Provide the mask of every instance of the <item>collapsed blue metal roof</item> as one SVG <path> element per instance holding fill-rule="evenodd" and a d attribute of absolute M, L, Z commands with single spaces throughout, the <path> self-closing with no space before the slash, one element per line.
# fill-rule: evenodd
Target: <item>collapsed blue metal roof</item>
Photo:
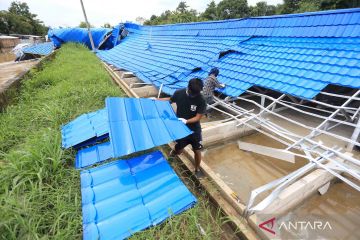
<path fill-rule="evenodd" d="M 109 130 L 108 117 L 106 109 L 102 109 L 97 111 L 81 115 L 61 128 L 62 142 L 62 147 L 65 148 L 76 146 L 91 139 L 101 137 L 108 134 Z"/>
<path fill-rule="evenodd" d="M 173 109 L 168 101 L 159 101 L 143 98 L 120 98 L 110 97 L 106 99 L 106 108 L 108 112 L 109 126 L 109 137 L 112 145 L 114 157 L 119 157 L 165 144 L 178 139 L 186 137 L 193 132 L 177 118 Z"/>
<path fill-rule="evenodd" d="M 91 45 L 89 36 L 88 31 L 86 28 L 62 28 L 58 29 L 49 29 L 48 33 L 48 37 L 49 37 L 56 47 L 60 47 L 63 43 L 71 42 L 75 42 L 84 44 L 91 49 Z M 99 45 L 104 39 L 106 35 L 110 33 L 111 34 L 112 29 L 110 28 L 91 28 L 91 32 L 95 47 L 97 48 Z"/>
<path fill-rule="evenodd" d="M 44 42 L 46 43 L 41 43 L 30 46 L 23 49 L 22 48 L 23 53 L 29 54 L 40 55 L 44 55 L 44 56 L 48 55 L 53 52 L 54 48 L 54 44 L 51 42 Z"/>
<path fill-rule="evenodd" d="M 317 95 L 323 88 L 330 84 L 360 89 L 360 8 L 352 9 L 297 14 L 219 21 L 153 26 L 141 26 L 129 23 L 125 24 L 125 28 L 129 31 L 129 35 L 118 45 L 111 50 L 98 52 L 98 56 L 104 61 L 117 67 L 131 71 L 144 81 L 151 83 L 158 87 L 164 83 L 163 91 L 171 95 L 175 90 L 186 86 L 189 79 L 196 77 L 205 78 L 209 69 L 216 66 L 220 68 L 219 80 L 228 86 L 221 92 L 230 96 L 238 96 L 252 86 L 259 86 L 302 98 L 310 99 Z"/>
<path fill-rule="evenodd" d="M 83 239 L 87 240 L 94 239 L 124 239 L 139 231 L 162 222 L 172 215 L 178 214 L 191 207 L 196 203 L 196 199 L 183 184 L 164 158 L 161 152 L 157 151 L 156 152 L 127 160 L 120 160 L 81 172 L 81 185 L 82 201 L 83 223 Z"/>

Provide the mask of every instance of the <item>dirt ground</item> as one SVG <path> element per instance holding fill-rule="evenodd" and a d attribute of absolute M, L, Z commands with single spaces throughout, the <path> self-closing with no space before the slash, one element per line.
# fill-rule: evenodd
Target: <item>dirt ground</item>
<path fill-rule="evenodd" d="M 0 53 L 0 63 L 13 61 L 17 58 L 16 57 L 13 53 Z"/>
<path fill-rule="evenodd" d="M 8 62 L 0 63 L 0 93 L 2 92 L 15 81 L 21 76 L 25 73 L 31 68 L 37 64 L 39 60 L 30 60 L 32 61 L 27 61 L 16 63 L 18 62 Z"/>

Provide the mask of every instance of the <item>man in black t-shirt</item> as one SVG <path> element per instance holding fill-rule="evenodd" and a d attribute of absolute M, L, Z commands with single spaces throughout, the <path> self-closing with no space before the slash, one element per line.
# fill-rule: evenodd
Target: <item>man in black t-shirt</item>
<path fill-rule="evenodd" d="M 204 98 L 201 93 L 203 88 L 203 84 L 202 79 L 194 78 L 189 81 L 187 88 L 177 90 L 168 100 L 172 103 L 176 103 L 177 107 L 176 114 L 179 119 L 185 124 L 187 125 L 189 129 L 194 132 L 190 135 L 176 141 L 175 149 L 172 153 L 177 155 L 182 153 L 183 149 L 191 143 L 194 154 L 195 162 L 195 173 L 199 173 L 200 169 L 201 156 L 202 142 L 202 138 L 200 120 L 205 113 L 206 109 L 206 103 Z"/>

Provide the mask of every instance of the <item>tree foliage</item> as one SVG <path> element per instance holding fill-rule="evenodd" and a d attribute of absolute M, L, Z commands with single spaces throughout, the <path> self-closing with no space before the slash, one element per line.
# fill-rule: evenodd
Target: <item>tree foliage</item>
<path fill-rule="evenodd" d="M 221 0 L 217 6 L 217 12 L 220 20 L 221 19 L 241 18 L 242 18 L 250 16 L 249 15 L 249 8 L 247 2 L 247 0 Z"/>
<path fill-rule="evenodd" d="M 241 18 L 261 16 L 266 16 L 278 14 L 299 13 L 304 12 L 348 8 L 360 7 L 360 0 L 284 0 L 283 4 L 273 5 L 269 5 L 264 1 L 259 2 L 254 6 L 249 6 L 246 0 L 221 0 L 217 5 L 214 0 L 211 0 L 202 14 L 193 9 L 189 9 L 189 7 L 185 1 L 181 1 L 174 11 L 167 10 L 158 16 L 152 15 L 149 20 L 144 22 L 145 25 L 154 25 L 175 23 L 194 22 L 202 21 L 219 20 L 235 18 Z"/>
<path fill-rule="evenodd" d="M 85 21 L 81 21 L 78 26 L 78 27 L 83 28 L 87 28 L 87 23 Z M 90 24 L 90 27 L 93 28 L 95 28 L 93 27 L 95 26 Z"/>
<path fill-rule="evenodd" d="M 202 18 L 208 20 L 217 20 L 218 18 L 217 10 L 217 6 L 214 0 L 212 0 L 207 6 L 206 10 L 201 15 Z"/>
<path fill-rule="evenodd" d="M 15 33 L 20 34 L 24 34 L 43 35 L 46 33 L 48 28 L 43 24 L 43 22 L 38 19 L 36 14 L 31 13 L 28 4 L 24 2 L 13 1 L 7 11 L 0 11 L 0 33 L 9 34 Z"/>

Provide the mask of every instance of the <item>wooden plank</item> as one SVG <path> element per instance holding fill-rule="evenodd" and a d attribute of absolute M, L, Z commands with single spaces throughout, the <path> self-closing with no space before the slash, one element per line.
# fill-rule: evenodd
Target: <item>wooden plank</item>
<path fill-rule="evenodd" d="M 326 170 L 321 168 L 313 171 L 303 177 L 292 184 L 286 188 L 277 196 L 273 202 L 268 205 L 265 209 L 261 211 L 261 214 L 271 214 L 269 215 L 279 216 L 289 211 L 301 203 L 331 181 L 336 178 L 336 177 Z M 324 165 L 330 166 L 333 164 L 331 163 L 327 163 Z M 346 153 L 350 156 L 352 154 Z M 341 161 L 339 158 L 337 161 Z"/>
<path fill-rule="evenodd" d="M 202 129 L 203 143 L 204 146 L 207 147 L 218 144 L 226 140 L 227 141 L 249 135 L 253 134 L 256 131 L 244 125 L 240 126 L 237 126 L 238 122 L 234 120 L 231 120 L 231 121 L 207 127 Z"/>
<path fill-rule="evenodd" d="M 133 91 L 140 97 L 152 97 L 157 96 L 158 92 L 158 89 L 153 86 L 147 85 L 148 86 L 144 86 L 137 88 L 132 88 Z"/>
<path fill-rule="evenodd" d="M 282 149 L 278 149 L 260 145 L 244 142 L 242 141 L 238 141 L 238 146 L 241 150 L 248 151 L 267 156 L 277 159 L 292 163 L 295 163 L 295 156 L 291 153 Z"/>
<path fill-rule="evenodd" d="M 112 78 L 121 88 L 128 96 L 136 97 L 138 98 L 139 96 L 129 88 L 125 82 L 121 79 L 119 75 L 115 73 L 112 69 L 103 62 L 105 68 L 108 72 Z"/>

